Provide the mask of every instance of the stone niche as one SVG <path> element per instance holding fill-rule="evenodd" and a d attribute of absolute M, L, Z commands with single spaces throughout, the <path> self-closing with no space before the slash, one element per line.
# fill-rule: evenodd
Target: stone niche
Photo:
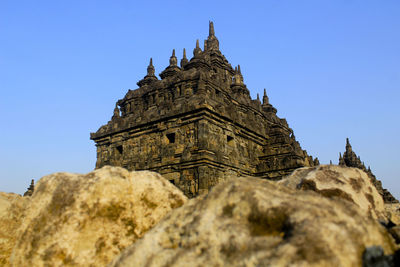
<path fill-rule="evenodd" d="M 263 99 L 251 99 L 250 92 L 244 83 L 240 66 L 233 68 L 219 49 L 219 42 L 214 34 L 213 24 L 210 22 L 210 33 L 202 50 L 197 42 L 192 58 L 188 61 L 185 51 L 179 68 L 174 50 L 168 67 L 160 73 L 161 80 L 155 74 L 155 69 L 151 59 L 145 77 L 137 83 L 139 88 L 127 92 L 124 98 L 117 101 L 111 120 L 96 132 L 91 134 L 91 139 L 95 141 L 97 148 L 97 156 L 96 169 L 106 165 L 120 166 L 130 170 L 152 170 L 162 174 L 185 193 L 189 198 L 206 192 L 230 174 L 259 177 L 276 180 L 300 167 L 313 166 L 316 162 L 300 147 L 286 121 L 276 115 L 277 110 L 271 105 L 264 89 Z"/>

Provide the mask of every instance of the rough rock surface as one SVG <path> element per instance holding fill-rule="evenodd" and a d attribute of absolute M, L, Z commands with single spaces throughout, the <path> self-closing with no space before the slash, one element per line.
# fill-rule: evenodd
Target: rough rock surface
<path fill-rule="evenodd" d="M 400 225 L 400 204 L 398 203 L 386 203 L 385 206 L 386 215 L 388 219 L 390 219 L 391 222 L 397 225 Z"/>
<path fill-rule="evenodd" d="M 9 258 L 11 254 L 13 248 L 16 242 L 16 234 L 17 230 L 21 223 L 23 216 L 25 207 L 29 200 L 28 198 L 24 198 L 18 194 L 10 193 L 6 193 L 0 192 L 0 266 L 5 266 L 9 265 Z"/>
<path fill-rule="evenodd" d="M 334 165 L 321 165 L 316 167 L 307 167 L 296 170 L 290 175 L 277 182 L 293 189 L 310 190 L 314 191 L 326 197 L 338 197 L 347 200 L 356 204 L 364 214 L 369 215 L 375 218 L 383 221 L 387 221 L 387 217 L 383 200 L 381 196 L 365 172 L 359 169 Z"/>
<path fill-rule="evenodd" d="M 65 173 L 58 173 L 43 177 L 37 184 L 20 230 L 20 236 L 10 259 L 11 266 L 103 266 L 109 262 L 126 247 L 140 237 L 172 209 L 181 206 L 187 199 L 180 190 L 158 174 L 149 171 L 135 172 L 130 172 L 122 168 L 108 166 L 84 175 Z"/>
<path fill-rule="evenodd" d="M 141 239 L 125 250 L 121 255 L 114 259 L 110 266 L 361 266 L 363 253 L 368 246 L 381 246 L 386 254 L 393 254 L 395 244 L 385 229 L 374 219 L 363 215 L 354 204 L 340 199 L 333 200 L 309 191 L 300 191 L 291 189 L 266 180 L 248 177 L 249 178 L 234 178 L 214 187 L 208 195 L 189 200 L 184 206 L 171 212 Z"/>

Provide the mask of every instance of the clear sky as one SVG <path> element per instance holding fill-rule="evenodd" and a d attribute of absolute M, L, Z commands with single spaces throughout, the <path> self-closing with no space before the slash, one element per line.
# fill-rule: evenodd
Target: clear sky
<path fill-rule="evenodd" d="M 149 58 L 153 57 L 156 73 L 160 73 L 168 64 L 172 49 L 176 48 L 179 61 L 185 46 L 191 58 L 197 37 L 201 44 L 208 34 L 208 21 L 213 20 L 222 52 L 233 66 L 240 64 L 244 78 L 253 98 L 266 87 L 271 102 L 278 110 L 278 115 L 287 119 L 302 147 L 324 164 L 328 164 L 330 159 L 337 165 L 339 152 L 344 152 L 346 136 L 350 138 L 353 149 L 392 193 L 400 199 L 399 119 L 400 108 L 400 0 L 342 0 L 194 1 L 36 1 L 1 0 L 0 8 L 0 191 L 23 193 L 31 181 L 51 173 L 63 171 L 85 173 L 94 169 L 96 158 L 95 144 L 88 137 L 110 119 L 117 100 L 123 98 L 128 89 L 137 89 L 136 84 L 146 73 Z"/>

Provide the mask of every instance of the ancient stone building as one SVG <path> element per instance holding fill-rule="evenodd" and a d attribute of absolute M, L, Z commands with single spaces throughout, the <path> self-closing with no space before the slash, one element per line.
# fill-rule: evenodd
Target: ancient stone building
<path fill-rule="evenodd" d="M 380 180 L 378 180 L 372 172 L 369 165 L 367 169 L 365 165 L 361 160 L 359 156 L 358 157 L 354 151 L 353 151 L 348 138 L 346 138 L 346 150 L 343 154 L 343 158 L 340 152 L 339 155 L 339 165 L 343 166 L 352 167 L 358 168 L 365 171 L 368 175 L 374 185 L 383 198 L 384 202 L 387 203 L 398 203 L 398 200 L 394 198 L 392 194 L 386 189 L 383 188 Z"/>
<path fill-rule="evenodd" d="M 32 195 L 34 191 L 34 179 L 32 179 L 31 182 L 30 186 L 26 189 L 28 190 L 22 195 L 25 196 L 32 196 Z"/>
<path fill-rule="evenodd" d="M 318 159 L 313 160 L 300 146 L 287 122 L 276 115 L 277 110 L 270 104 L 265 89 L 262 103 L 259 98 L 252 100 L 241 73 L 240 66 L 233 68 L 219 49 L 219 42 L 214 32 L 213 22 L 209 22 L 209 37 L 204 42 L 204 49 L 200 48 L 198 39 L 191 60 L 187 59 L 185 49 L 179 67 L 178 60 L 173 49 L 169 66 L 159 74 L 161 80 L 156 76 L 152 60 L 147 68 L 147 75 L 137 83 L 138 89 L 128 91 L 124 98 L 117 101 L 112 119 L 95 133 L 91 133 L 91 139 L 97 143 L 97 158 L 96 169 L 106 165 L 121 166 L 131 170 L 150 170 L 159 172 L 177 186 L 189 197 L 204 193 L 229 174 L 250 175 L 270 179 L 279 179 L 298 167 L 318 165 Z"/>

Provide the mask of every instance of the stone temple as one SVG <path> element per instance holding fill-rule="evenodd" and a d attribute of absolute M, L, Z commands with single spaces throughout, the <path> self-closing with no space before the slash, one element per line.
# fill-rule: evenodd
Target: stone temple
<path fill-rule="evenodd" d="M 381 181 L 377 179 L 375 175 L 372 172 L 369 165 L 367 169 L 365 165 L 361 160 L 359 155 L 358 157 L 355 152 L 353 150 L 348 138 L 347 137 L 346 142 L 345 152 L 343 154 L 343 158 L 340 152 L 339 155 L 339 165 L 342 166 L 352 167 L 360 169 L 366 172 L 368 176 L 369 177 L 379 193 L 382 197 L 385 203 L 399 203 L 399 202 L 388 190 L 383 188 L 382 185 Z"/>
<path fill-rule="evenodd" d="M 265 90 L 262 101 L 258 98 L 253 100 L 242 76 L 240 66 L 233 68 L 219 49 L 219 41 L 215 35 L 213 23 L 209 23 L 209 37 L 204 42 L 204 49 L 200 48 L 198 39 L 191 60 L 187 59 L 185 49 L 179 67 L 174 49 L 170 58 L 168 67 L 159 74 L 160 79 L 156 76 L 152 60 L 147 68 L 147 75 L 137 83 L 138 89 L 128 91 L 123 99 L 118 100 L 111 120 L 96 132 L 91 134 L 91 139 L 95 141 L 97 148 L 97 158 L 96 169 L 106 165 L 121 166 L 129 170 L 149 170 L 158 172 L 168 179 L 190 197 L 205 193 L 213 186 L 230 174 L 254 176 L 267 179 L 277 180 L 299 167 L 319 165 L 318 159 L 313 160 L 300 146 L 286 120 L 278 117 L 276 108 L 271 105 Z"/>

